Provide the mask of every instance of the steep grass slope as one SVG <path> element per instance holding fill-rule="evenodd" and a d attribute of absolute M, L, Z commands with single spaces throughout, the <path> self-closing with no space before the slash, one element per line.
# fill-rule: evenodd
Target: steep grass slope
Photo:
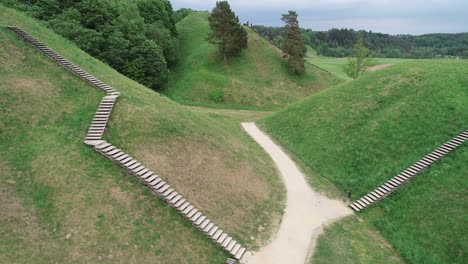
<path fill-rule="evenodd" d="M 313 172 L 310 177 L 326 178 L 341 190 L 343 195 L 351 191 L 354 200 L 390 178 L 432 150 L 468 127 L 468 63 L 464 61 L 442 61 L 417 61 L 402 63 L 367 75 L 360 79 L 324 91 L 271 116 L 262 121 L 263 127 L 288 149 Z M 463 230 L 466 225 L 467 211 L 463 202 L 468 198 L 466 193 L 468 164 L 466 160 L 467 144 L 398 191 L 395 196 L 366 212 L 364 216 L 381 230 L 384 236 L 391 241 L 407 260 L 413 263 L 466 263 L 466 241 Z"/>
<path fill-rule="evenodd" d="M 289 74 L 285 63 L 279 50 L 251 30 L 247 28 L 249 40 L 247 49 L 242 53 L 240 57 L 231 59 L 228 66 L 224 65 L 216 46 L 209 43 L 206 39 L 210 31 L 208 23 L 209 12 L 194 12 L 177 24 L 181 40 L 181 59 L 180 64 L 171 77 L 165 93 L 174 100 L 185 104 L 207 106 L 221 108 L 231 108 L 272 109 L 281 107 L 328 87 L 337 82 L 334 76 L 309 65 L 305 76 L 300 77 Z"/>
<path fill-rule="evenodd" d="M 110 161 L 103 158 L 82 143 L 102 94 L 98 91 L 57 65 L 2 26 L 8 25 L 19 26 L 71 61 L 123 93 L 112 116 L 106 139 L 114 143 L 159 174 L 224 229 L 252 248 L 268 237 L 281 209 L 282 186 L 275 170 L 267 156 L 228 118 L 217 118 L 201 113 L 194 113 L 125 77 L 78 49 L 71 43 L 59 37 L 36 21 L 19 13 L 0 6 L 0 77 L 0 163 L 2 174 L 0 181 L 1 208 L 0 227 L 0 262 L 96 262 L 101 259 L 124 263 L 136 262 L 167 263 L 222 263 L 227 256 L 168 206 L 160 201 Z M 266 227 L 266 231 L 258 232 L 260 225 Z M 251 241 L 250 236 L 255 236 L 257 240 Z"/>

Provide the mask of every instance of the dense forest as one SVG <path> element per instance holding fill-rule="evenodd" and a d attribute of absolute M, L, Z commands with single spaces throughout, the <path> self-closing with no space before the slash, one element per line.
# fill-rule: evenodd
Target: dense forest
<path fill-rule="evenodd" d="M 115 69 L 133 79 L 153 89 L 160 89 L 167 81 L 169 70 L 176 65 L 178 48 L 179 46 L 175 24 L 175 15 L 169 0 L 84 0 L 80 1 L 72 0 L 0 0 L 1 4 L 21 10 L 43 21 L 56 32 L 72 41 L 79 47 L 95 57 L 105 62 Z"/>
<path fill-rule="evenodd" d="M 358 40 L 362 38 L 367 46 L 373 51 L 374 55 L 378 57 L 399 58 L 426 58 L 453 57 L 468 58 L 468 33 L 448 34 L 429 34 L 416 36 L 412 35 L 392 35 L 361 30 L 357 31 L 350 29 L 332 29 L 328 31 L 313 31 L 309 29 L 301 29 L 302 33 L 303 41 L 315 49 L 319 55 L 337 57 L 345 57 L 351 55 L 353 46 Z M 252 28 L 261 35 L 279 47 L 283 45 L 283 28 L 279 27 L 253 26 Z"/>

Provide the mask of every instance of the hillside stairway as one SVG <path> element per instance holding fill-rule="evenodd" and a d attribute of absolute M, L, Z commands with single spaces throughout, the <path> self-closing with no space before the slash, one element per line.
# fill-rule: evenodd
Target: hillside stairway
<path fill-rule="evenodd" d="M 70 71 L 77 76 L 82 79 L 91 84 L 97 88 L 107 93 L 116 93 L 115 89 L 104 83 L 98 79 L 86 72 L 81 69 L 77 66 L 53 51 L 49 48 L 43 43 L 37 40 L 19 28 L 17 27 L 6 27 L 10 30 L 14 32 L 28 42 L 47 56 L 51 58 L 61 66 Z"/>
<path fill-rule="evenodd" d="M 18 27 L 7 27 L 47 56 L 51 58 L 60 65 L 90 84 L 106 93 L 102 100 L 94 117 L 85 139 L 85 143 L 96 151 L 108 158 L 126 170 L 132 175 L 149 187 L 154 194 L 162 199 L 192 223 L 192 225 L 202 232 L 225 250 L 236 259 L 240 260 L 246 251 L 245 247 L 235 240 L 209 219 L 205 215 L 189 202 L 179 193 L 159 176 L 148 168 L 147 168 L 128 154 L 107 142 L 102 139 L 108 123 L 113 108 L 120 94 L 116 90 L 62 57 Z"/>
<path fill-rule="evenodd" d="M 92 121 L 92 122 L 85 139 L 86 141 L 97 140 L 101 140 L 103 136 L 105 130 L 113 108 L 118 97 L 117 95 L 108 95 L 104 96 Z"/>
<path fill-rule="evenodd" d="M 359 212 L 383 199 L 394 192 L 404 184 L 437 161 L 443 158 L 443 157 L 462 145 L 462 144 L 468 140 L 468 130 L 466 130 L 430 153 L 420 160 L 374 190 L 351 204 L 349 205 L 354 211 Z"/>

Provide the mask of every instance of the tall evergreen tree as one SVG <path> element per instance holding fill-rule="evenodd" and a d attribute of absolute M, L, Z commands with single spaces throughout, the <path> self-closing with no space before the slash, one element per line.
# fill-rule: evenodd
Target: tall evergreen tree
<path fill-rule="evenodd" d="M 304 59 L 305 55 L 305 46 L 303 42 L 299 25 L 298 18 L 297 20 L 298 14 L 294 11 L 289 11 L 288 14 L 282 14 L 282 20 L 285 24 L 284 31 L 284 42 L 282 50 L 285 56 L 288 60 L 288 65 L 291 72 L 298 74 L 303 74 L 305 71 Z"/>
<path fill-rule="evenodd" d="M 247 42 L 248 38 L 246 30 L 242 26 L 239 21 L 239 19 L 231 9 L 229 3 L 226 1 L 218 1 L 209 18 L 209 24 L 213 32 L 208 36 L 211 41 L 219 46 L 220 51 L 223 55 L 225 64 L 228 64 L 228 56 L 238 55 L 243 49 L 247 47 Z"/>

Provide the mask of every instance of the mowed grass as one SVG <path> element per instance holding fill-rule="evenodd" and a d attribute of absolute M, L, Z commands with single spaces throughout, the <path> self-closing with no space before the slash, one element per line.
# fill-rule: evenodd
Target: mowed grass
<path fill-rule="evenodd" d="M 317 244 L 316 253 L 310 261 L 315 264 L 322 263 L 402 263 L 400 256 L 404 257 L 408 263 L 467 263 L 466 250 L 468 246 L 466 236 L 467 216 L 466 191 L 468 187 L 467 181 L 468 169 L 466 165 L 468 158 L 468 147 L 465 146 L 451 155 L 445 158 L 443 162 L 437 163 L 428 171 L 415 178 L 412 183 L 404 187 L 389 199 L 385 199 L 379 206 L 372 207 L 357 217 L 351 217 L 340 221 L 325 229 L 325 233 L 320 236 Z M 390 241 L 394 246 L 382 239 L 382 235 Z M 392 249 L 396 247 L 398 252 Z"/>
<path fill-rule="evenodd" d="M 180 64 L 171 75 L 170 81 L 164 93 L 171 98 L 183 104 L 219 108 L 266 110 L 277 109 L 328 87 L 338 82 L 337 78 L 330 74 L 310 65 L 307 66 L 307 72 L 303 77 L 289 74 L 285 61 L 282 57 L 282 52 L 248 28 L 246 28 L 249 38 L 248 47 L 239 57 L 231 58 L 228 65 L 224 65 L 223 60 L 216 46 L 207 41 L 207 37 L 210 30 L 208 22 L 209 12 L 194 12 L 176 25 L 180 36 L 181 44 Z M 218 97 L 212 95 L 217 93 L 224 96 Z"/>
<path fill-rule="evenodd" d="M 436 164 L 429 170 L 418 177 L 390 199 L 383 201 L 381 205 L 365 212 L 364 217 L 374 224 L 388 240 L 392 242 L 405 258 L 412 263 L 468 263 L 467 253 L 468 247 L 467 233 L 468 219 L 467 215 L 468 209 L 467 200 L 468 180 L 468 144 L 465 143 L 463 147 Z"/>
<path fill-rule="evenodd" d="M 352 80 L 352 78 L 345 73 L 344 68 L 348 62 L 348 58 L 337 58 L 333 57 L 321 56 L 317 55 L 315 51 L 310 47 L 308 47 L 308 51 L 306 57 L 306 61 L 316 66 L 326 70 L 340 78 L 344 80 Z M 374 64 L 373 66 L 385 64 L 395 64 L 410 60 L 411 59 L 397 58 L 374 58 Z"/>
<path fill-rule="evenodd" d="M 1 179 L 1 191 L 12 200 L 1 199 L 1 208 L 19 208 L 1 216 L 0 263 L 96 262 L 100 260 L 124 263 L 223 263 L 228 256 L 168 206 L 151 194 L 149 190 L 111 162 L 83 144 L 85 134 L 103 94 L 60 67 L 3 27 L 7 25 L 19 26 L 71 61 L 122 92 L 111 119 L 105 138 L 129 153 L 161 176 L 224 230 L 252 250 L 269 238 L 277 223 L 283 207 L 283 186 L 272 163 L 266 155 L 231 119 L 211 117 L 207 114 L 193 112 L 119 74 L 44 27 L 41 23 L 18 12 L 0 6 L 0 54 L 2 63 L 0 67 L 0 167 L 8 175 Z M 265 227 L 265 231 L 259 232 L 259 225 Z"/>
<path fill-rule="evenodd" d="M 438 60 L 406 62 L 368 74 L 357 80 L 340 85 L 315 95 L 261 121 L 261 126 L 310 169 L 309 178 L 325 178 L 331 182 L 345 195 L 351 190 L 353 201 L 375 188 L 468 127 L 468 65 L 467 61 Z M 463 201 L 467 201 L 466 184 L 466 173 L 468 164 L 466 160 L 467 144 L 410 182 L 395 195 L 362 215 L 375 224 L 386 238 L 390 241 L 409 263 L 466 263 L 466 227 L 467 211 Z"/>
<path fill-rule="evenodd" d="M 359 217 L 351 216 L 343 219 L 326 227 L 318 239 L 314 254 L 309 261 L 310 264 L 319 264 L 342 263 L 352 264 L 371 263 L 390 263 L 394 264 L 401 263 L 405 263 L 397 251 L 393 248 L 391 244 L 383 238 L 378 229 L 371 224 Z"/>

